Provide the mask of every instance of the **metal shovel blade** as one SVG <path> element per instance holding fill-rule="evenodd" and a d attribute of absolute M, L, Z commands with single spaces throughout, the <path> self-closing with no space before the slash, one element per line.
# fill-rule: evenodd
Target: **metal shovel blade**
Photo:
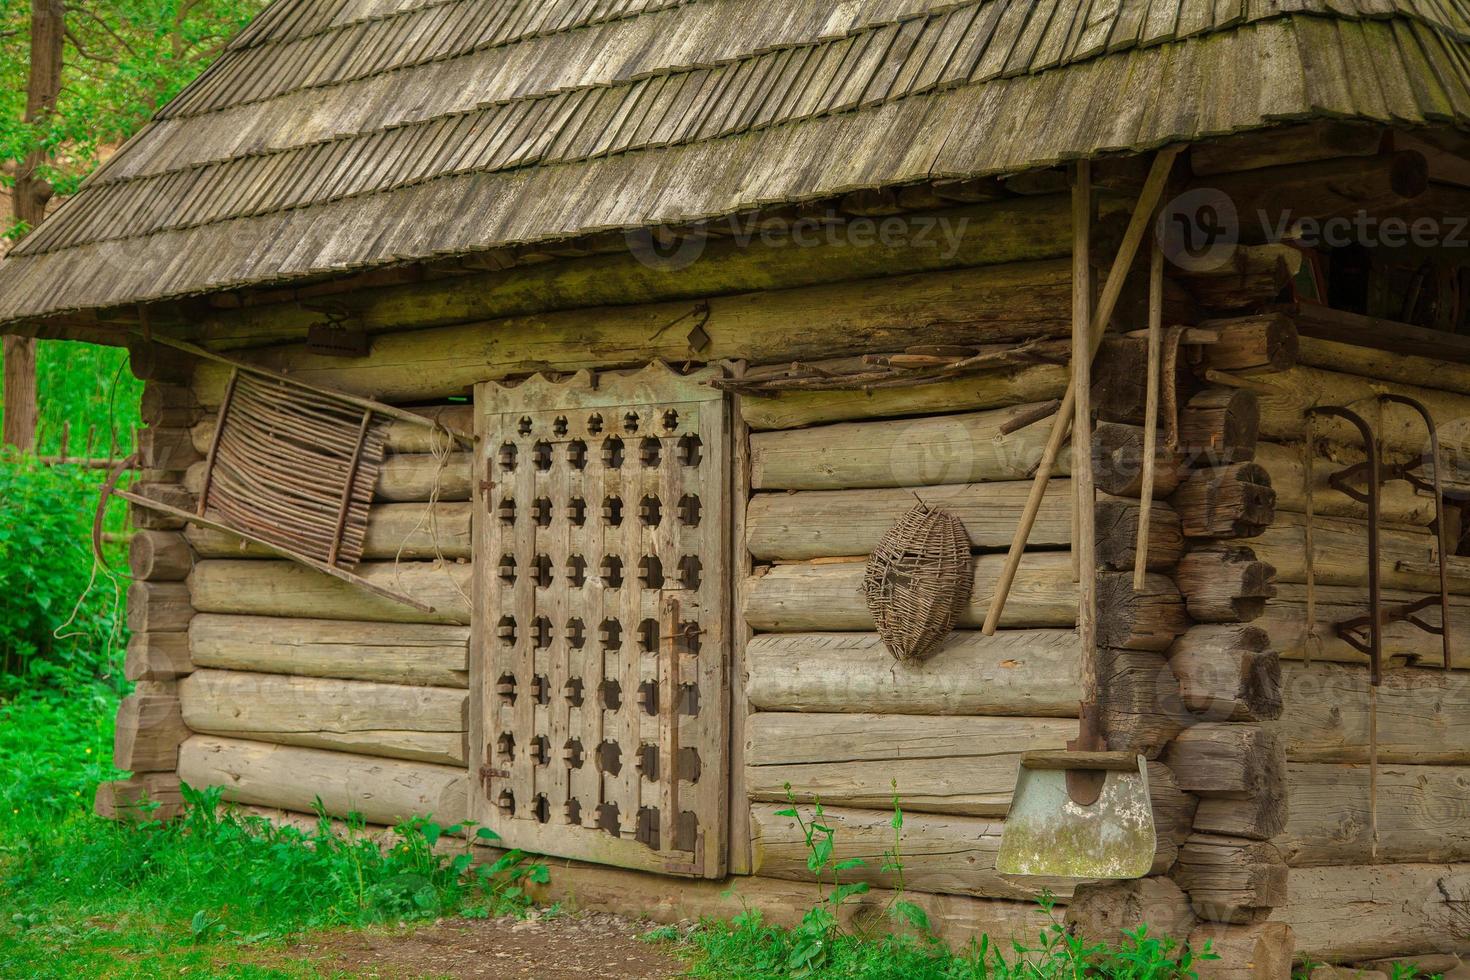
<path fill-rule="evenodd" d="M 1137 772 L 1129 770 L 1108 771 L 1097 803 L 1081 807 L 1070 798 L 1064 769 L 1021 767 L 1013 800 L 1005 821 L 996 870 L 1004 874 L 1092 879 L 1131 879 L 1145 876 L 1153 866 L 1156 850 L 1156 835 L 1145 760 L 1139 756 Z"/>

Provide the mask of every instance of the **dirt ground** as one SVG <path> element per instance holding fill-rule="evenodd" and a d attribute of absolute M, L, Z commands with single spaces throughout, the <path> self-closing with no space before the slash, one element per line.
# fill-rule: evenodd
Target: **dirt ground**
<path fill-rule="evenodd" d="M 426 980 L 430 978 L 484 978 L 488 980 L 582 980 L 596 977 L 611 980 L 665 980 L 683 975 L 682 962 L 657 945 L 638 940 L 651 927 L 607 914 L 587 913 L 528 919 L 453 920 L 400 933 L 344 932 L 315 936 L 286 950 L 285 958 L 308 958 L 323 972 L 343 971 L 353 976 L 391 980 Z"/>

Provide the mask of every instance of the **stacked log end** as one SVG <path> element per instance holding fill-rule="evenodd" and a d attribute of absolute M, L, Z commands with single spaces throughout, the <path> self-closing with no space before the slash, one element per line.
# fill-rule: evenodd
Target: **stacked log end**
<path fill-rule="evenodd" d="M 178 770 L 179 749 L 189 733 L 183 719 L 177 683 L 193 672 L 187 631 L 194 614 L 187 580 L 196 559 L 179 523 L 132 504 L 130 514 L 134 531 L 129 543 L 130 585 L 127 596 L 127 622 L 130 634 L 124 662 L 124 676 L 136 686 L 118 707 L 114 734 L 114 765 L 132 777 L 98 785 L 94 808 L 100 815 L 121 819 L 168 819 L 181 809 Z M 146 376 L 142 401 L 144 428 L 139 434 L 138 463 L 144 478 L 137 488 L 145 496 L 188 508 L 195 499 L 183 486 L 184 472 L 202 457 L 191 441 L 190 431 L 204 413 L 187 382 L 188 364 L 150 347 L 134 350 L 135 372 Z"/>

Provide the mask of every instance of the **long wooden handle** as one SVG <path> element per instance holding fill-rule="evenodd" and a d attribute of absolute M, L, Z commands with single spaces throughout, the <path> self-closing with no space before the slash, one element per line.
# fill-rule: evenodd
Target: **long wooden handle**
<path fill-rule="evenodd" d="M 1133 582 L 1134 591 L 1143 590 L 1147 568 L 1151 514 L 1156 475 L 1156 454 L 1161 377 L 1162 335 L 1162 305 L 1163 253 L 1156 239 L 1152 251 L 1150 265 L 1148 338 L 1147 343 L 1147 383 L 1140 504 Z"/>
<path fill-rule="evenodd" d="M 1076 163 L 1072 193 L 1073 245 L 1072 306 L 1072 384 L 1074 407 L 1072 427 L 1072 476 L 1077 508 L 1074 549 L 1077 566 L 1078 610 L 1077 618 L 1081 665 L 1082 718 L 1096 717 L 1087 708 L 1097 704 L 1099 685 L 1096 658 L 1096 496 L 1093 475 L 1091 444 L 1092 383 L 1090 337 L 1093 292 L 1090 263 L 1090 236 L 1092 213 L 1091 168 L 1089 160 Z M 1097 733 L 1087 732 L 1085 720 L 1080 738 L 1085 741 Z"/>
<path fill-rule="evenodd" d="M 1129 223 L 1091 320 L 1089 344 L 1090 354 L 1094 356 L 1101 345 L 1106 325 L 1111 318 L 1131 267 L 1165 189 L 1176 157 L 1182 148 L 1170 147 L 1158 151 Z M 1053 423 L 1053 428 L 1034 479 L 1033 486 L 996 585 L 983 629 L 987 636 L 996 631 L 1061 447 L 1067 436 L 1075 409 L 1075 380 L 1069 386 Z"/>

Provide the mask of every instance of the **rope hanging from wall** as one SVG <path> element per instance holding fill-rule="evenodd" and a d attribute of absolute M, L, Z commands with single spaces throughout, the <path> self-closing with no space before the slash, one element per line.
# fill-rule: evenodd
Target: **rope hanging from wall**
<path fill-rule="evenodd" d="M 874 618 L 877 632 L 893 656 L 901 662 L 922 660 L 933 654 L 947 639 L 970 597 L 972 582 L 971 543 L 965 527 L 956 516 L 920 503 L 905 514 L 882 538 L 867 561 L 863 587 L 865 601 Z"/>
<path fill-rule="evenodd" d="M 134 504 L 271 548 L 281 555 L 372 592 L 431 613 L 433 608 L 407 595 L 366 580 L 353 571 L 361 559 L 372 500 L 384 454 L 384 425 L 390 418 L 442 429 L 434 420 L 381 403 L 310 384 L 176 340 L 154 337 L 155 341 L 232 367 L 208 454 L 197 510 L 190 512 L 110 485 L 103 498 L 110 492 Z M 452 439 L 473 446 L 473 436 L 444 429 Z"/>

